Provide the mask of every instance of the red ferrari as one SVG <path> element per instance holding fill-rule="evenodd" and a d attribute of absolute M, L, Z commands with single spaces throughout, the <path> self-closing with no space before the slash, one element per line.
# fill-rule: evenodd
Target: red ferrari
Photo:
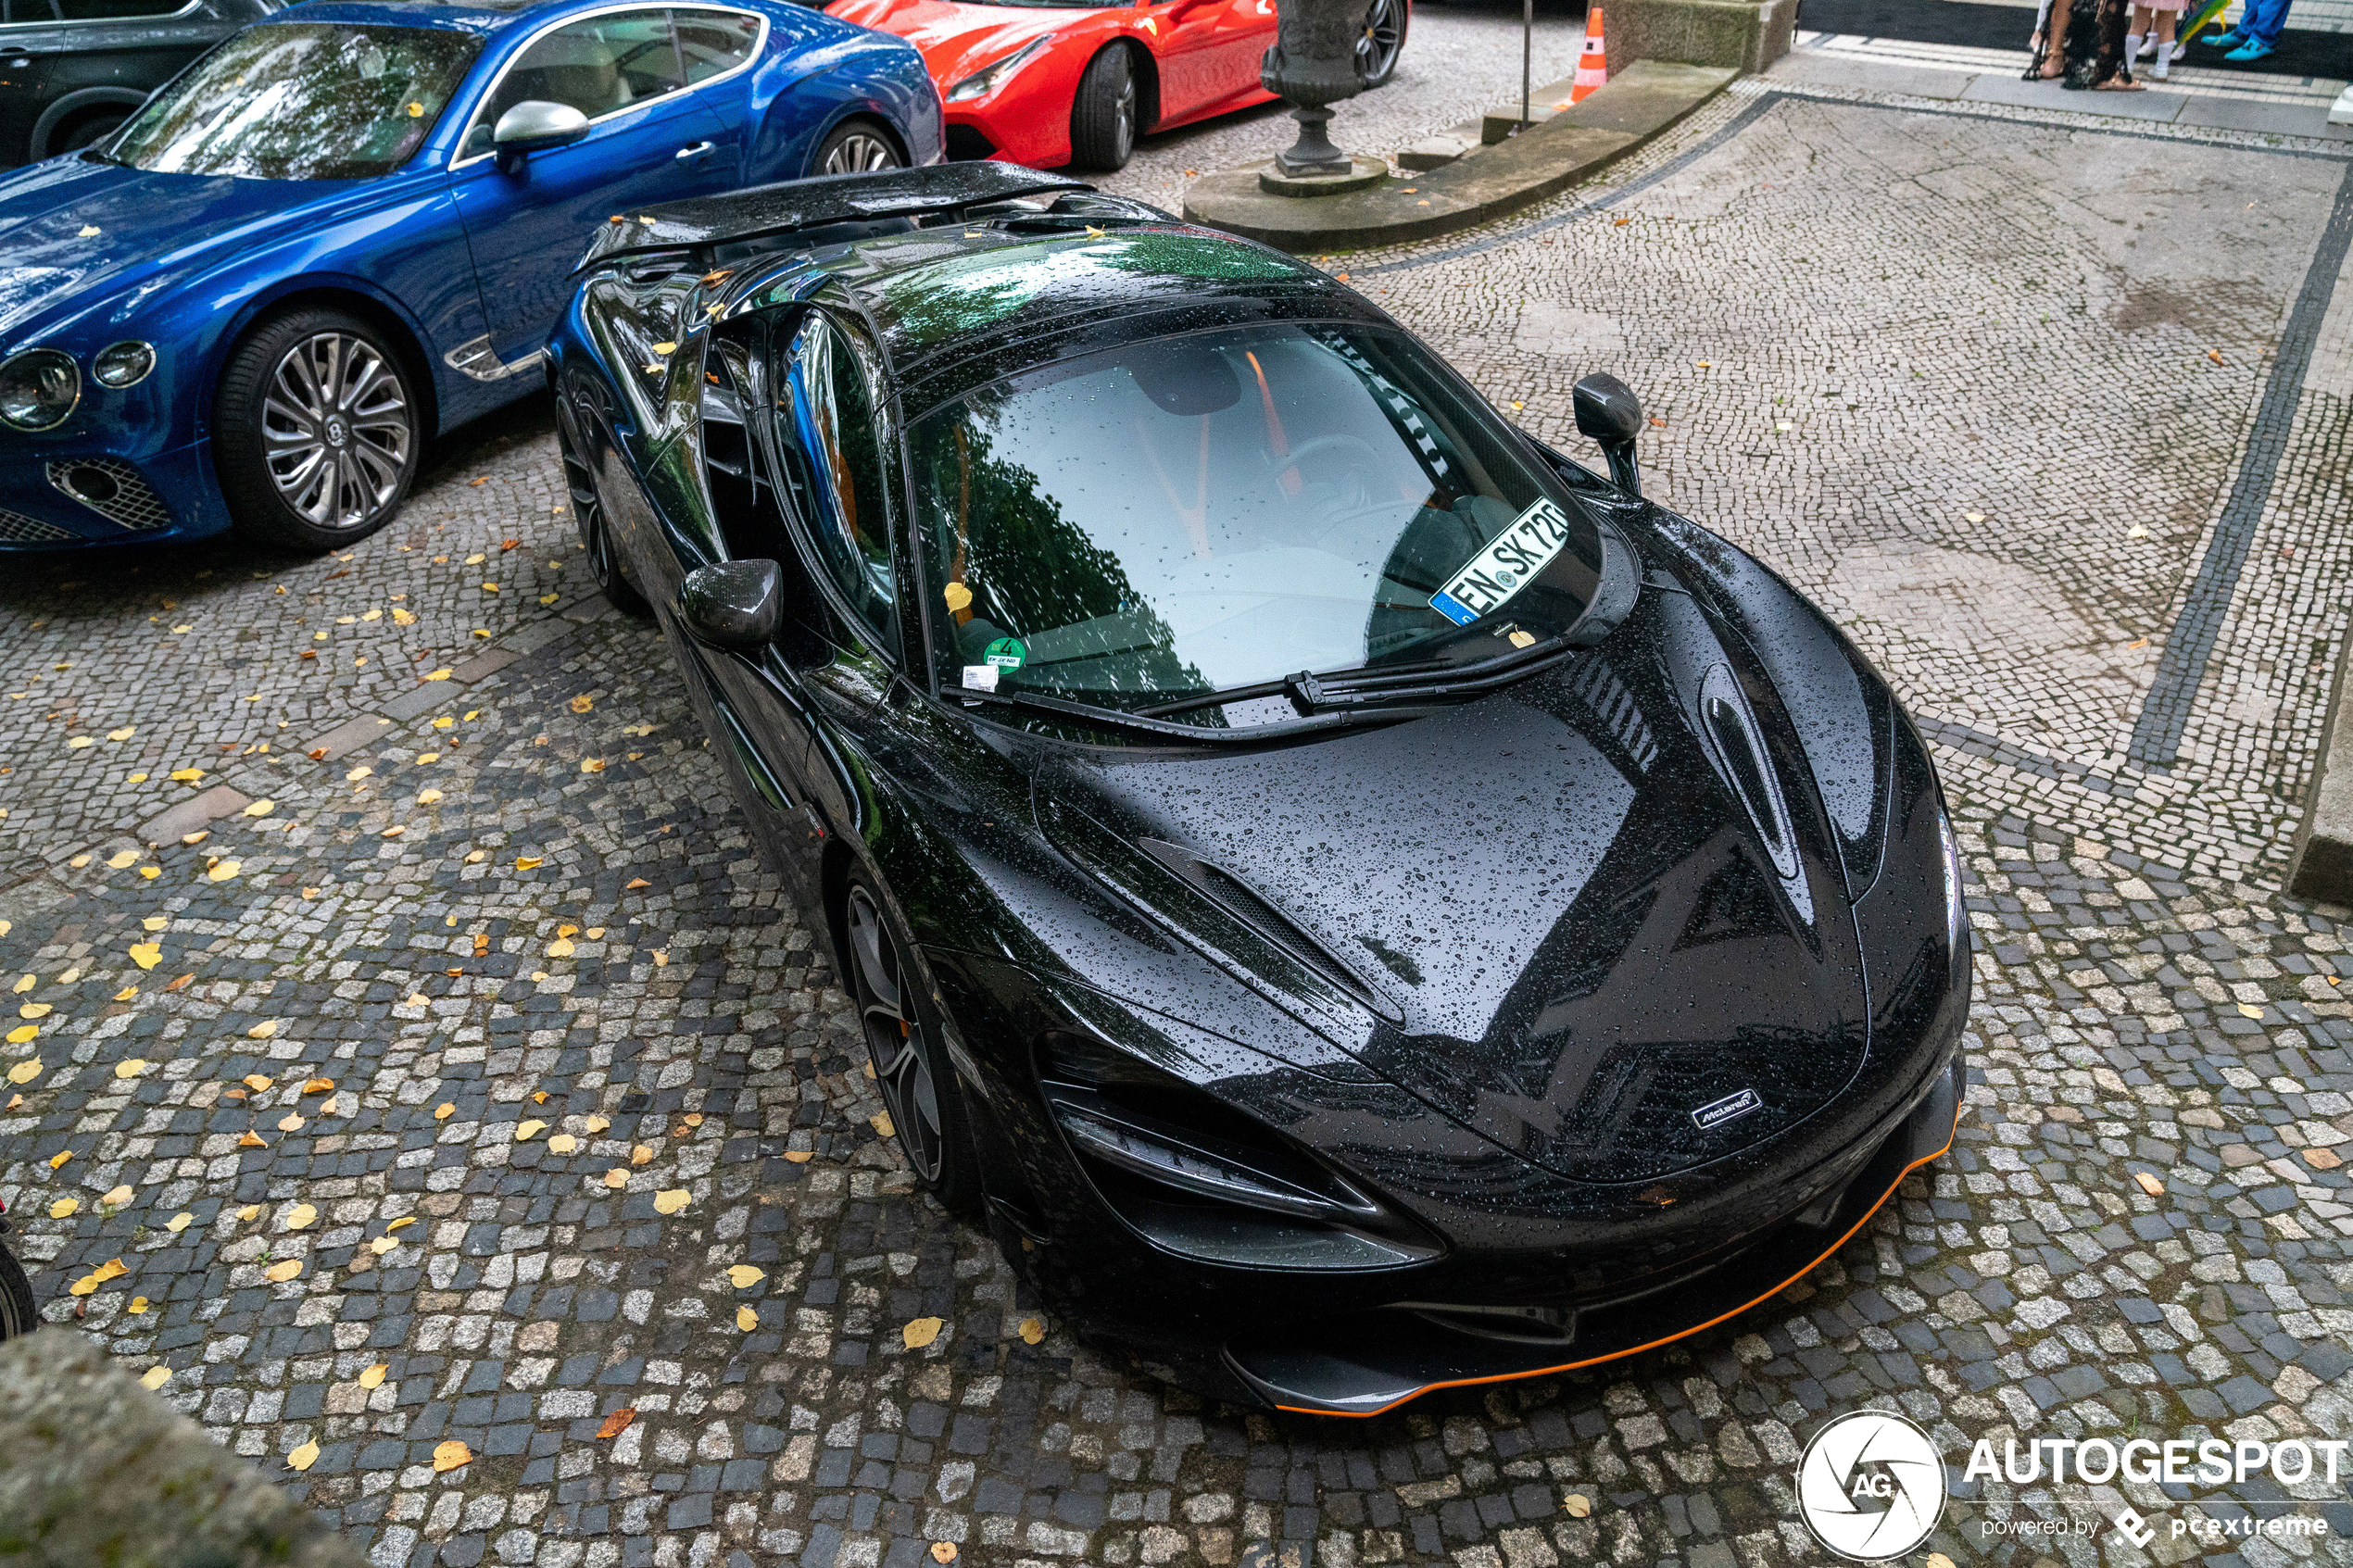
<path fill-rule="evenodd" d="M 958 158 L 1001 158 L 1035 167 L 1117 170 L 1129 159 L 1139 131 L 1159 131 L 1271 100 L 1260 83 L 1260 60 L 1277 33 L 1276 0 L 842 0 L 824 6 L 831 15 L 903 36 L 918 46 L 947 106 L 949 156 Z M 1356 50 L 1357 73 L 1368 88 L 1389 81 L 1407 33 L 1410 0 L 1368 0 Z"/>

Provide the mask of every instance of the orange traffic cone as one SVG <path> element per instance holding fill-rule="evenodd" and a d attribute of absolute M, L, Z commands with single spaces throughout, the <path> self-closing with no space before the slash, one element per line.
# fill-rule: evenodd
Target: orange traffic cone
<path fill-rule="evenodd" d="M 1608 78 L 1603 9 L 1600 6 L 1590 6 L 1587 14 L 1587 31 L 1574 79 L 1569 101 L 1573 104 L 1580 101 L 1606 83 Z"/>

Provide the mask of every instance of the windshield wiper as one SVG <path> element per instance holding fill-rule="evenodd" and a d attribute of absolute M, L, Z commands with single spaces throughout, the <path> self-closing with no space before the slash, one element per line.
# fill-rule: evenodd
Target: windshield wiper
<path fill-rule="evenodd" d="M 1367 723 L 1388 722 L 1415 716 L 1425 709 L 1405 706 L 1329 712 L 1292 721 L 1237 728 L 1220 728 L 1172 722 L 1156 716 L 1216 705 L 1209 700 L 1189 700 L 1131 712 L 1026 693 L 950 687 L 942 692 L 971 703 L 996 704 L 1101 727 L 1120 728 L 1161 739 L 1189 744 L 1227 744 L 1261 741 Z"/>
<path fill-rule="evenodd" d="M 1305 671 L 1276 680 L 1208 691 L 1135 710 L 1138 716 L 1151 718 L 1273 696 L 1287 696 L 1302 715 L 1330 716 L 1383 709 L 1401 700 L 1454 700 L 1484 694 L 1521 681 L 1561 660 L 1571 649 L 1565 635 L 1557 635 L 1511 653 L 1461 666 L 1421 667 L 1407 671 L 1378 672 L 1361 670 L 1319 676 Z"/>

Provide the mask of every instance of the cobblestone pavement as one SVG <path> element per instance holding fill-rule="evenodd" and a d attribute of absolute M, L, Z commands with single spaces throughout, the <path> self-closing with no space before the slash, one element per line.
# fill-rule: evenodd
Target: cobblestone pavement
<path fill-rule="evenodd" d="M 2090 119 L 1742 89 L 1579 198 L 1437 247 L 1333 262 L 1570 450 L 1567 383 L 1597 366 L 1623 373 L 1664 422 L 1645 444 L 1653 492 L 1760 551 L 1848 623 L 1924 721 L 1954 800 L 1981 944 L 1969 1098 L 1955 1148 L 1802 1286 L 1717 1330 L 1592 1373 L 1440 1395 L 1364 1424 L 1246 1416 L 1114 1373 L 1022 1292 L 988 1241 L 917 1197 L 887 1144 L 833 977 L 754 857 L 654 635 L 584 597 L 543 411 L 532 407 L 450 444 L 399 523 L 342 557 L 299 562 L 224 544 L 110 558 L 12 559 L 1 587 L 0 970 L 24 1016 L 1 1049 L 0 1187 L 51 1319 L 80 1323 L 394 1568 L 1091 1563 L 1792 1566 L 1820 1562 L 1792 1506 L 1794 1460 L 1822 1415 L 1872 1403 L 1914 1416 L 1953 1460 L 1988 1436 L 2314 1436 L 2353 1434 L 2353 1291 L 2347 920 L 2278 893 L 2353 567 L 2339 537 L 2352 362 L 2344 150 L 2135 132 Z M 2168 1533 L 1984 1540 L 1989 1519 L 2321 1515 L 2336 1534 L 2217 1544 L 2217 1562 L 2347 1561 L 2345 1483 L 2226 1487 L 1963 1486 L 1933 1545 L 1957 1561 L 2177 1562 L 2199 1549 Z M 2152 691 L 2187 697 L 2171 767 L 2133 760 Z M 2166 673 L 2181 625 L 2212 636 L 2211 668 Z"/>

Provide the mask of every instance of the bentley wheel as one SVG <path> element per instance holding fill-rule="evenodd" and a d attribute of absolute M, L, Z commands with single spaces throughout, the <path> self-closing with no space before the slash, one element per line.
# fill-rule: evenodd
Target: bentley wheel
<path fill-rule="evenodd" d="M 257 540 L 314 551 L 341 547 L 372 533 L 393 516 L 415 474 L 423 436 L 420 409 L 398 356 L 378 329 L 337 311 L 298 309 L 267 320 L 237 345 L 222 373 L 215 404 L 220 476 L 236 525 Z"/>
<path fill-rule="evenodd" d="M 863 881 L 853 880 L 848 890 L 844 913 L 852 987 L 875 1081 L 898 1144 L 918 1179 L 953 1211 L 971 1212 L 982 1198 L 976 1160 L 964 1122 L 961 1090 L 947 1061 L 936 1012 L 904 958 L 906 948 L 875 895 Z"/>
<path fill-rule="evenodd" d="M 889 169 L 902 167 L 896 149 L 885 134 L 867 122 L 853 120 L 837 127 L 822 144 L 812 160 L 815 174 L 833 175 Z"/>
<path fill-rule="evenodd" d="M 610 604 L 625 614 L 642 620 L 651 615 L 651 605 L 629 579 L 621 563 L 593 474 L 573 434 L 573 415 L 560 408 L 557 424 L 560 455 L 573 515 L 593 579 Z"/>
<path fill-rule="evenodd" d="M 1409 22 L 1406 0 L 1369 0 L 1354 52 L 1355 71 L 1364 88 L 1384 85 L 1392 77 L 1406 37 Z"/>
<path fill-rule="evenodd" d="M 1079 83 L 1074 101 L 1072 122 L 1073 162 L 1078 169 L 1111 172 L 1123 168 L 1132 156 L 1138 132 L 1139 94 L 1131 53 L 1125 47 L 1116 45 L 1105 49 L 1090 61 Z"/>
<path fill-rule="evenodd" d="M 36 1303 L 30 1283 L 20 1265 L 4 1246 L 0 1246 L 0 1340 L 33 1331 L 40 1323 Z"/>

